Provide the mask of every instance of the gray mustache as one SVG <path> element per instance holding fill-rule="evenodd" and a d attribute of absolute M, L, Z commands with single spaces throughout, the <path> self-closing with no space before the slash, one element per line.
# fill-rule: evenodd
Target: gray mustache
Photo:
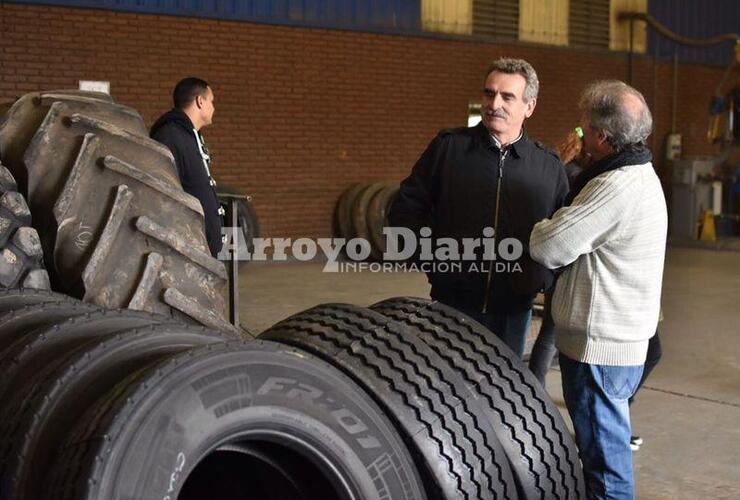
<path fill-rule="evenodd" d="M 492 110 L 488 109 L 487 112 L 491 112 L 493 115 L 493 116 L 501 118 L 508 118 L 508 116 L 504 111 L 500 110 Z"/>

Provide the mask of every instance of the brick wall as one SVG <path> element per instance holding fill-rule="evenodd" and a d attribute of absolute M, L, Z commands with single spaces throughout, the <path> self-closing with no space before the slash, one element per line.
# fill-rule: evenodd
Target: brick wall
<path fill-rule="evenodd" d="M 512 45 L 275 26 L 90 10 L 0 4 L 0 102 L 31 91 L 76 87 L 79 79 L 110 80 L 114 98 L 139 110 L 148 125 L 170 106 L 171 87 L 183 76 L 197 75 L 211 82 L 217 98 L 214 125 L 204 130 L 214 159 L 214 174 L 222 182 L 237 185 L 253 195 L 265 234 L 276 236 L 327 236 L 331 231 L 331 213 L 341 191 L 354 182 L 377 179 L 401 180 L 438 129 L 465 124 L 469 100 L 478 98 L 483 70 L 492 59 L 504 55 L 527 58 L 540 73 L 541 90 L 537 108 L 527 127 L 531 135 L 553 145 L 578 121 L 577 99 L 584 82 L 599 78 L 627 79 L 627 60 L 624 54 L 519 45 Z M 709 98 L 722 74 L 722 68 L 682 65 L 679 69 L 677 131 L 683 134 L 685 155 L 712 154 L 704 138 Z M 657 157 L 664 155 L 662 143 L 671 126 L 672 64 L 663 61 L 655 66 L 650 58 L 635 58 L 634 84 L 644 93 L 656 116 L 655 148 Z M 658 166 L 662 178 L 668 179 L 662 160 Z"/>

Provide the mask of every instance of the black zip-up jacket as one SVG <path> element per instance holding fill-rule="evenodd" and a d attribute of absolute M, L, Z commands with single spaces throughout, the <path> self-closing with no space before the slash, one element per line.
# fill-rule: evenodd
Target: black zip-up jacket
<path fill-rule="evenodd" d="M 215 257 L 222 248 L 222 219 L 219 211 L 220 207 L 214 183 L 212 184 L 199 149 L 192 122 L 184 112 L 178 109 L 173 109 L 160 117 L 151 128 L 150 133 L 151 138 L 167 146 L 173 154 L 179 177 L 184 191 L 198 198 L 203 208 L 205 223 L 205 233 L 210 252 Z"/>
<path fill-rule="evenodd" d="M 506 148 L 502 172 L 499 166 L 502 154 L 482 122 L 474 127 L 442 131 L 431 143 L 416 164 L 409 177 L 402 182 L 400 191 L 390 210 L 389 225 L 409 228 L 418 235 L 421 227 L 431 227 L 433 239 L 452 238 L 458 241 L 461 257 L 463 253 L 462 238 L 482 238 L 484 227 L 494 227 L 498 176 L 502 174 L 498 226 L 496 230 L 496 247 L 503 238 L 517 238 L 525 250 L 522 256 L 492 275 L 488 310 L 494 312 L 517 312 L 529 309 L 537 292 L 552 283 L 552 273 L 532 260 L 528 252 L 529 237 L 535 223 L 550 216 L 561 207 L 568 192 L 567 175 L 557 155 L 529 139 L 525 132 L 520 139 Z M 483 308 L 491 263 L 482 259 L 482 251 L 477 251 L 477 269 L 469 269 L 470 262 L 459 260 L 463 271 L 437 272 L 428 272 L 432 298 L 439 300 L 449 298 L 473 308 Z M 519 263 L 522 272 L 517 271 L 515 263 Z M 498 256 L 497 262 L 507 263 Z"/>

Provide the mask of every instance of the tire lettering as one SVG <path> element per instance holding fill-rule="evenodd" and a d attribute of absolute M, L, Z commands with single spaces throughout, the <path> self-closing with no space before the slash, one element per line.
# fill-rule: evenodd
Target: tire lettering
<path fill-rule="evenodd" d="M 287 397 L 292 398 L 301 398 L 313 400 L 319 398 L 323 395 L 323 391 L 311 386 L 302 383 L 298 383 L 297 386 L 289 390 L 286 394 Z"/>
<path fill-rule="evenodd" d="M 368 431 L 368 427 L 353 413 L 349 409 L 343 408 L 331 412 L 332 415 L 337 421 L 347 432 L 353 436 L 362 432 Z M 381 446 L 380 442 L 375 438 L 369 435 L 362 437 L 356 437 L 357 442 L 364 448 L 367 449 L 376 448 Z"/>
<path fill-rule="evenodd" d="M 259 395 L 264 395 L 272 391 L 278 392 L 285 389 L 287 385 L 291 385 L 296 383 L 297 381 L 293 379 L 278 377 L 271 377 L 265 381 L 265 382 L 258 390 L 256 394 Z"/>
<path fill-rule="evenodd" d="M 257 391 L 256 395 L 265 395 L 271 392 L 283 393 L 288 398 L 300 398 L 314 401 L 323 407 L 331 405 L 336 407 L 336 402 L 319 389 L 294 379 L 279 377 L 269 377 Z M 353 437 L 362 448 L 367 449 L 378 448 L 382 446 L 378 439 L 367 433 L 369 429 L 365 423 L 355 414 L 347 408 L 339 408 L 329 412 L 342 429 Z"/>

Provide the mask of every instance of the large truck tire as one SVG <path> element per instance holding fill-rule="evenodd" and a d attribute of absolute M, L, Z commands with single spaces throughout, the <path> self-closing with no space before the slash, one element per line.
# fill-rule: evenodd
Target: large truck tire
<path fill-rule="evenodd" d="M 360 192 L 373 183 L 358 183 L 351 186 L 344 191 L 338 200 L 336 210 L 337 229 L 339 237 L 349 240 L 355 237 L 355 233 L 352 214 L 352 208 L 355 200 Z"/>
<path fill-rule="evenodd" d="M 254 239 L 260 237 L 260 229 L 259 220 L 255 208 L 249 199 L 241 199 L 237 201 L 237 221 L 249 254 L 252 255 L 254 251 Z M 240 261 L 240 263 L 245 263 L 248 261 Z"/>
<path fill-rule="evenodd" d="M 372 250 L 372 242 L 370 232 L 368 226 L 369 209 L 371 201 L 375 195 L 381 191 L 385 187 L 384 183 L 377 182 L 369 185 L 358 193 L 352 204 L 352 215 L 353 233 L 355 237 L 363 239 L 369 242 Z"/>
<path fill-rule="evenodd" d="M 101 309 L 97 311 L 73 316 L 59 322 L 54 322 L 34 329 L 21 337 L 0 353 L 0 365 L 3 369 L 0 373 L 0 397 L 5 402 L 0 409 L 0 422 L 4 422 L 8 414 L 13 412 L 13 398 L 33 389 L 32 381 L 35 374 L 48 370 L 53 370 L 58 364 L 63 362 L 65 355 L 116 332 L 158 324 L 172 323 L 171 318 L 141 311 Z"/>
<path fill-rule="evenodd" d="M 444 304 L 423 299 L 400 297 L 373 304 L 372 309 L 410 328 L 460 375 L 478 400 L 487 405 L 487 413 L 508 456 L 519 487 L 520 499 L 558 499 L 565 500 L 585 498 L 585 485 L 576 447 L 558 409 L 530 371 L 503 342 L 481 325 Z"/>
<path fill-rule="evenodd" d="M 23 287 L 41 289 L 50 289 L 50 281 L 43 263 L 43 253 L 40 240 L 37 232 L 31 225 L 31 212 L 22 194 L 18 192 L 17 183 L 8 169 L 0 163 L 0 287 L 7 288 Z"/>
<path fill-rule="evenodd" d="M 372 257 L 377 260 L 382 260 L 386 249 L 386 239 L 383 233 L 383 229 L 387 226 L 388 211 L 399 190 L 399 184 L 386 184 L 371 200 L 367 212 L 367 224 L 372 246 Z"/>
<path fill-rule="evenodd" d="M 166 147 L 149 138 L 140 116 L 134 109 L 81 93 L 30 93 L 17 101 L 7 113 L 0 127 L 0 158 L 27 191 L 27 198 L 42 245 L 53 288 L 104 307 L 127 308 L 172 315 L 179 319 L 194 321 L 213 328 L 232 329 L 225 318 L 225 290 L 227 277 L 224 265 L 210 255 L 205 237 L 202 207 L 198 200 L 182 190 L 171 153 Z"/>
<path fill-rule="evenodd" d="M 65 438 L 80 418 L 101 398 L 123 381 L 157 361 L 192 347 L 226 340 L 218 331 L 183 325 L 161 324 L 144 327 L 102 337 L 97 337 L 96 341 L 77 349 L 58 350 L 52 369 L 44 368 L 29 376 L 30 390 L 14 395 L 12 411 L 3 422 L 0 438 L 0 499 L 5 500 L 21 500 L 33 498 L 48 498 L 48 483 L 37 478 L 48 478 L 55 459 L 60 456 Z"/>
<path fill-rule="evenodd" d="M 365 308 L 341 304 L 328 304 L 312 308 L 282 321 L 263 333 L 260 338 L 273 340 L 305 350 L 331 363 L 353 379 L 380 404 L 405 438 L 425 482 L 429 497 L 436 500 L 517 499 L 517 491 L 506 455 L 487 418 L 480 411 L 471 392 L 450 365 L 400 323 Z"/>
<path fill-rule="evenodd" d="M 50 302 L 62 302 L 78 303 L 78 300 L 67 295 L 43 289 L 28 289 L 20 288 L 4 289 L 0 288 L 0 314 L 4 314 L 13 310 L 27 305 L 42 304 Z"/>
<path fill-rule="evenodd" d="M 163 359 L 124 379 L 79 418 L 62 447 L 49 483 L 52 494 L 48 498 L 59 500 L 137 499 L 142 500 L 221 498 L 248 498 L 278 500 L 337 500 L 341 498 L 424 500 L 423 488 L 407 450 L 383 412 L 354 383 L 331 366 L 306 353 L 267 342 L 211 344 Z"/>
<path fill-rule="evenodd" d="M 32 331 L 43 327 L 55 325 L 73 317 L 98 311 L 100 307 L 78 301 L 62 300 L 35 304 L 23 305 L 8 310 L 0 314 L 0 359 L 3 359 L 5 348 L 9 349 Z"/>

